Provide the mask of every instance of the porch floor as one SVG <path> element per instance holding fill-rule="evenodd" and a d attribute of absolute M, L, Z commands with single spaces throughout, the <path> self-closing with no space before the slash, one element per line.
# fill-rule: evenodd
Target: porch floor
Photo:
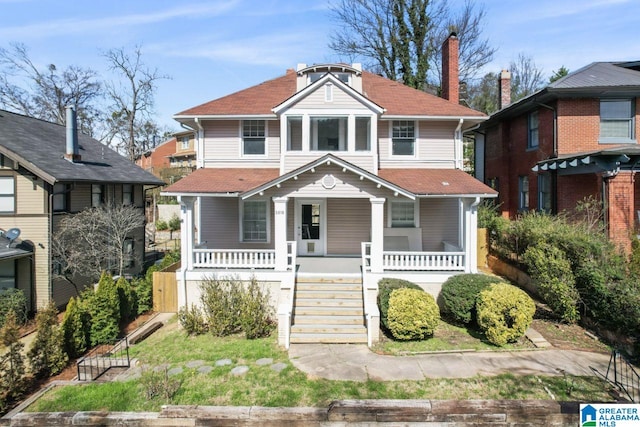
<path fill-rule="evenodd" d="M 297 273 L 298 277 L 302 276 L 311 277 L 328 277 L 332 276 L 347 277 L 361 277 L 361 257 L 296 257 L 297 267 Z"/>

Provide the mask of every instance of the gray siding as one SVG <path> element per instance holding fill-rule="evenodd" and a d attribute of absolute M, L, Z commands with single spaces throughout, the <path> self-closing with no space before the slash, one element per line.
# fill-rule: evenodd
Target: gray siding
<path fill-rule="evenodd" d="M 359 255 L 361 252 L 361 242 L 370 241 L 371 219 L 371 205 L 368 199 L 327 199 L 327 214 L 328 218 L 327 231 L 327 254 L 352 255 Z"/>
<path fill-rule="evenodd" d="M 423 251 L 439 251 L 443 250 L 442 242 L 445 241 L 456 244 L 458 240 L 459 220 L 459 210 L 458 199 L 452 198 L 432 199 L 420 199 L 420 225 L 423 231 Z"/>

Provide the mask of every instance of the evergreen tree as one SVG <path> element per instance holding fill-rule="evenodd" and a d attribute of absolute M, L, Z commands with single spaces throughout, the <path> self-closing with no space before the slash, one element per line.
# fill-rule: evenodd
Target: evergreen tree
<path fill-rule="evenodd" d="M 92 345 L 111 343 L 118 338 L 119 331 L 120 308 L 118 290 L 112 276 L 105 272 L 103 272 L 97 287 L 91 307 L 91 341 Z"/>
<path fill-rule="evenodd" d="M 81 300 L 72 297 L 69 301 L 65 313 L 63 321 L 61 326 L 63 331 L 65 349 L 70 358 L 75 358 L 85 353 L 90 345 L 90 315 L 87 307 L 83 304 Z"/>
<path fill-rule="evenodd" d="M 39 311 L 36 317 L 36 326 L 37 328 L 36 337 L 31 348 L 28 353 L 32 374 L 38 378 L 46 378 L 62 371 L 68 362 L 68 357 L 64 350 L 64 341 L 62 331 L 57 322 L 57 310 L 53 302 L 52 302 Z"/>
<path fill-rule="evenodd" d="M 23 352 L 24 344 L 19 341 L 19 327 L 17 321 L 17 317 L 12 310 L 7 316 L 4 324 L 0 331 L 0 342 L 7 350 L 5 354 L 0 358 L 0 402 L 4 402 L 18 398 L 23 391 L 25 380 L 25 368 Z M 0 403 L 0 411 L 4 404 Z"/>

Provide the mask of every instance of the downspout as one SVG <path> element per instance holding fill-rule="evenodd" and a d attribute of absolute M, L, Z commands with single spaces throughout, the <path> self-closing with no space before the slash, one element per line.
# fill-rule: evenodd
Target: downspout
<path fill-rule="evenodd" d="M 181 262 L 182 278 L 184 297 L 185 308 L 188 310 L 189 305 L 188 304 L 187 281 L 186 279 L 187 275 L 188 263 L 189 262 L 185 263 L 186 257 L 182 256 L 182 251 L 185 250 L 182 240 L 182 234 L 181 237 Z M 182 205 L 182 197 L 178 195 L 178 204 Z M 187 256 L 192 256 L 192 254 L 188 254 Z M 182 212 L 181 215 L 182 217 Z"/>
<path fill-rule="evenodd" d="M 456 159 L 456 169 L 464 170 L 463 140 L 461 132 L 461 128 L 465 119 L 460 118 L 454 134 L 454 141 L 456 141 L 455 145 L 457 153 L 454 154 Z"/>

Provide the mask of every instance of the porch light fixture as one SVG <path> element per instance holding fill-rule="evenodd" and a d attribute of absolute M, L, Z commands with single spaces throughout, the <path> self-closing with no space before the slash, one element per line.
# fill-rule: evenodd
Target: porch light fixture
<path fill-rule="evenodd" d="M 331 165 L 331 161 L 329 160 L 327 160 L 326 164 L 329 165 Z"/>
<path fill-rule="evenodd" d="M 342 170 L 342 172 L 346 172 L 346 167 L 343 167 Z"/>
<path fill-rule="evenodd" d="M 294 180 L 298 180 L 298 176 L 296 174 L 293 178 Z"/>
<path fill-rule="evenodd" d="M 359 178 L 361 181 L 365 178 L 361 175 Z"/>
<path fill-rule="evenodd" d="M 279 183 L 277 184 L 276 185 L 277 188 L 281 188 L 281 184 Z"/>
<path fill-rule="evenodd" d="M 381 188 L 381 184 L 377 184 L 376 188 L 379 188 L 377 189 Z"/>
<path fill-rule="evenodd" d="M 311 172 L 314 173 L 316 172 L 315 168 L 311 168 Z"/>
<path fill-rule="evenodd" d="M 398 196 L 398 192 L 394 192 L 394 196 L 397 197 Z"/>
<path fill-rule="evenodd" d="M 260 196 L 264 196 L 264 192 L 262 190 L 259 194 Z"/>

